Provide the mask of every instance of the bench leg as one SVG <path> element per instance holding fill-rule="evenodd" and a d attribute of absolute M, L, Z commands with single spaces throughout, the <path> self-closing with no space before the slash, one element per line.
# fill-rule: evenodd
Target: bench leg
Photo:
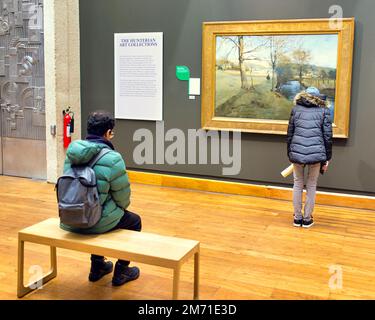
<path fill-rule="evenodd" d="M 177 300 L 178 298 L 179 287 L 180 277 L 180 266 L 176 266 L 173 273 L 173 300 Z"/>
<path fill-rule="evenodd" d="M 24 241 L 19 239 L 18 248 L 18 271 L 17 290 L 17 294 L 18 298 L 21 298 L 27 294 L 37 289 L 38 289 L 35 284 L 40 282 L 44 284 L 48 282 L 57 276 L 57 264 L 56 247 L 50 247 L 50 254 L 51 268 L 50 272 L 41 279 L 36 280 L 36 281 L 25 286 L 24 285 Z"/>
<path fill-rule="evenodd" d="M 194 258 L 194 294 L 193 298 L 194 300 L 198 300 L 199 298 L 199 275 L 200 269 L 199 271 L 200 263 L 200 255 L 199 251 L 195 253 Z"/>

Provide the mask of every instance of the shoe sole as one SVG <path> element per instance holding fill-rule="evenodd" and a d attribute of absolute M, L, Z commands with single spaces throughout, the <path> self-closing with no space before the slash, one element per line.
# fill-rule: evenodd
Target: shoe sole
<path fill-rule="evenodd" d="M 90 275 L 89 277 L 89 281 L 92 282 L 96 282 L 103 278 L 105 276 L 110 273 L 112 273 L 113 269 L 113 267 L 111 270 L 103 274 L 98 278 L 90 278 Z"/>
<path fill-rule="evenodd" d="M 137 280 L 139 278 L 140 274 L 138 274 L 136 278 L 132 279 L 129 279 L 123 282 L 119 283 L 114 283 L 112 280 L 112 286 L 118 287 L 123 285 L 131 281 Z"/>
<path fill-rule="evenodd" d="M 314 222 L 309 225 L 302 225 L 303 228 L 308 228 L 312 227 L 315 223 Z"/>
<path fill-rule="evenodd" d="M 296 227 L 301 227 L 303 225 L 301 224 L 295 224 L 294 222 L 293 226 Z"/>

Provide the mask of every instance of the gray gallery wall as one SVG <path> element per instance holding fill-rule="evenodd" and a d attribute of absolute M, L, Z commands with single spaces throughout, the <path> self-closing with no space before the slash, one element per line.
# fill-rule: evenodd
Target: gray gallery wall
<path fill-rule="evenodd" d="M 86 128 L 85 120 L 89 112 L 99 109 L 114 111 L 114 53 L 113 34 L 124 32 L 164 32 L 164 118 L 166 130 L 170 128 L 180 128 L 186 132 L 190 128 L 200 128 L 200 100 L 188 100 L 186 83 L 177 80 L 175 76 L 175 65 L 186 65 L 190 67 L 192 77 L 201 77 L 201 55 L 202 21 L 258 20 L 302 18 L 329 18 L 328 8 L 333 4 L 341 5 L 344 10 L 344 17 L 356 17 L 355 47 L 353 73 L 350 138 L 346 140 L 336 140 L 333 151 L 334 155 L 330 172 L 320 179 L 319 187 L 323 189 L 344 191 L 345 190 L 371 194 L 375 193 L 375 104 L 374 100 L 375 48 L 375 0 L 337 0 L 333 1 L 317 0 L 151 0 L 80 0 L 82 103 L 82 129 Z M 285 144 L 285 137 L 272 135 L 242 134 L 242 169 L 239 175 L 230 179 L 256 183 L 280 185 L 293 183 L 291 177 L 284 179 L 280 176 L 280 172 L 288 163 Z M 222 165 L 153 165 L 137 166 L 133 161 L 133 149 L 138 143 L 132 141 L 133 133 L 139 128 L 147 128 L 154 131 L 155 122 L 119 120 L 116 123 L 116 137 L 114 141 L 118 150 L 124 157 L 129 168 L 187 175 L 228 179 L 222 176 Z"/>

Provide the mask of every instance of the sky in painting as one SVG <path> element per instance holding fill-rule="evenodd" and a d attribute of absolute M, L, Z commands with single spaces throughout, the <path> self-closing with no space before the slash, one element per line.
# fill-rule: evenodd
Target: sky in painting
<path fill-rule="evenodd" d="M 298 48 L 309 51 L 311 54 L 310 64 L 321 67 L 336 68 L 337 64 L 338 44 L 338 36 L 335 34 L 321 34 L 317 35 L 299 35 L 275 36 L 275 38 L 282 38 L 287 40 L 288 45 L 284 49 L 284 53 L 287 55 Z M 234 49 L 234 44 L 229 40 L 223 40 L 222 36 L 217 36 L 216 44 L 217 46 L 217 59 L 226 58 L 234 62 L 238 63 L 238 50 Z M 263 43 L 264 44 L 267 37 L 265 36 L 245 36 L 245 51 L 258 46 Z M 265 61 L 263 62 L 269 61 L 270 53 L 269 45 L 266 44 L 258 48 L 257 50 L 250 54 L 250 56 Z"/>

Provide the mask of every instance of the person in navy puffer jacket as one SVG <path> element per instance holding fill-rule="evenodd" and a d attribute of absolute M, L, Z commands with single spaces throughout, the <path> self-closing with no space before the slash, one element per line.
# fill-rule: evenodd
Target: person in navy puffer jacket
<path fill-rule="evenodd" d="M 290 162 L 294 164 L 294 181 L 293 194 L 294 216 L 294 226 L 301 226 L 307 228 L 311 227 L 314 223 L 312 213 L 314 209 L 316 190 L 319 173 L 327 171 L 328 165 L 332 157 L 332 126 L 330 114 L 325 98 L 316 87 L 310 87 L 295 96 L 295 106 L 292 110 L 289 122 L 287 136 L 287 151 Z M 307 196 L 304 211 L 304 215 L 302 215 L 302 197 L 304 185 L 304 170 L 307 165 L 308 169 L 308 176 L 306 184 L 306 188 Z"/>

